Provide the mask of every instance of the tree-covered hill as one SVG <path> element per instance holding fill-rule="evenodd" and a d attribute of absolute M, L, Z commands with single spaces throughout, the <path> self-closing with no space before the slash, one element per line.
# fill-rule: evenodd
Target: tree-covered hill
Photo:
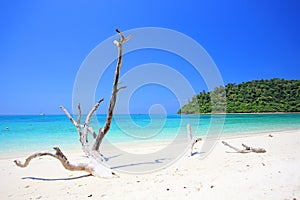
<path fill-rule="evenodd" d="M 230 83 L 225 86 L 221 86 L 214 89 L 214 91 L 208 92 L 203 91 L 199 94 L 194 96 L 191 101 L 180 109 L 177 113 L 184 113 L 188 114 L 197 113 L 210 113 L 212 110 L 212 105 L 214 105 L 214 111 L 218 112 L 237 113 L 248 113 L 271 112 L 300 112 L 300 80 L 287 80 L 275 78 L 270 80 L 255 80 L 238 84 L 234 84 Z"/>

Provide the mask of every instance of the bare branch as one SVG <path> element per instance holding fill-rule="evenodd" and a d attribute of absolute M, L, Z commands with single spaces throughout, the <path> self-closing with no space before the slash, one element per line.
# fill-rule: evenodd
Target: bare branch
<path fill-rule="evenodd" d="M 78 104 L 78 113 L 77 124 L 80 124 L 81 122 L 81 114 L 82 116 L 81 110 L 81 106 L 79 102 Z"/>
<path fill-rule="evenodd" d="M 97 136 L 97 135 L 93 129 L 93 128 L 89 126 L 88 128 L 88 132 L 90 132 L 93 137 L 94 140 Z"/>
<path fill-rule="evenodd" d="M 85 125 L 89 125 L 91 118 L 94 113 L 98 108 L 100 104 L 100 103 L 104 101 L 104 98 L 103 98 L 99 100 L 90 111 L 87 116 L 85 121 Z"/>
<path fill-rule="evenodd" d="M 190 143 L 192 140 L 192 135 L 191 128 L 190 124 L 187 124 L 187 127 L 188 139 Z"/>
<path fill-rule="evenodd" d="M 191 144 L 191 157 L 193 154 L 193 150 L 194 146 L 197 142 L 202 141 L 202 138 L 197 138 L 196 140 L 195 138 Z"/>
<path fill-rule="evenodd" d="M 233 146 L 232 146 L 226 142 L 224 141 L 221 142 L 224 144 L 224 145 L 229 147 L 237 152 L 242 153 L 249 153 L 249 152 L 242 150 Z"/>
<path fill-rule="evenodd" d="M 96 137 L 96 135 L 94 131 L 93 132 L 91 126 L 90 128 L 89 126 L 90 121 L 92 117 L 92 116 L 94 113 L 98 108 L 100 104 L 100 103 L 104 101 L 103 97 L 102 99 L 99 100 L 90 111 L 86 117 L 85 124 L 84 122 L 83 128 L 83 132 L 82 137 L 83 137 L 82 139 L 88 143 L 88 139 L 87 135 L 88 131 L 91 132 L 94 138 Z M 90 129 L 89 131 L 89 127 Z"/>
<path fill-rule="evenodd" d="M 88 143 L 88 137 L 87 135 L 90 131 L 95 139 L 96 135 L 92 128 L 90 127 L 89 126 L 90 121 L 93 114 L 97 109 L 102 101 L 104 101 L 103 97 L 102 99 L 99 100 L 90 111 L 86 117 L 85 123 L 84 123 L 83 127 L 83 131 L 80 131 L 80 141 L 82 145 L 82 148 L 84 152 L 87 156 L 90 156 L 91 154 Z M 82 128 L 81 124 L 80 127 L 81 128 Z"/>
<path fill-rule="evenodd" d="M 116 29 L 116 32 L 119 34 L 120 38 L 119 43 L 120 41 L 121 45 L 129 40 L 134 36 L 130 35 L 125 38 L 125 36 L 118 30 L 120 29 Z"/>
<path fill-rule="evenodd" d="M 248 146 L 244 144 L 241 145 L 246 148 L 244 149 L 240 149 L 233 146 L 224 141 L 221 142 L 224 144 L 224 145 L 229 147 L 236 151 L 238 153 L 248 153 L 252 152 L 257 153 L 265 153 L 266 151 L 265 149 L 261 148 L 253 148 Z"/>
<path fill-rule="evenodd" d="M 83 136 L 81 129 L 81 125 L 79 124 L 75 121 L 67 110 L 68 109 L 66 109 L 62 106 L 60 106 L 61 109 L 67 116 L 76 128 L 80 136 L 79 142 L 80 141 L 83 146 L 85 142 L 85 141 L 82 140 L 82 134 Z"/>
<path fill-rule="evenodd" d="M 80 141 L 82 145 L 82 149 L 84 153 L 88 156 L 90 155 L 90 151 L 88 146 L 86 138 L 87 138 L 83 132 L 81 130 L 82 126 L 75 121 L 71 116 L 69 112 L 62 106 L 60 106 L 60 107 L 68 117 L 70 120 L 74 125 L 76 127 L 80 137 L 79 140 Z"/>
<path fill-rule="evenodd" d="M 92 138 L 96 138 L 97 134 L 95 132 L 92 127 L 89 126 L 88 128 L 88 132 L 92 134 L 91 135 L 94 137 Z M 84 125 L 78 124 L 77 124 L 80 129 L 78 131 L 79 133 L 81 128 L 82 130 L 84 127 Z"/>
<path fill-rule="evenodd" d="M 60 106 L 60 107 L 68 117 L 73 124 L 77 129 L 78 133 L 80 133 L 80 137 L 81 135 L 82 134 L 80 129 L 83 129 L 84 127 L 85 126 L 80 124 L 81 120 L 81 117 L 82 115 L 80 103 L 78 105 L 78 117 L 77 122 L 73 119 L 69 112 L 62 106 Z M 97 135 L 93 129 L 93 128 L 88 126 L 87 128 L 89 133 L 90 132 L 92 134 L 93 138 L 96 138 Z M 101 99 L 98 101 L 102 101 L 100 103 L 105 99 Z M 92 111 L 98 103 L 97 101 L 97 104 L 93 107 Z M 97 106 L 96 110 L 98 108 Z"/>
<path fill-rule="evenodd" d="M 36 153 L 26 158 L 25 162 L 23 164 L 21 161 L 17 160 L 14 161 L 16 165 L 23 168 L 27 167 L 32 159 L 39 157 L 46 156 L 50 156 L 59 160 L 64 167 L 66 169 L 72 171 L 84 171 L 92 175 L 102 177 L 114 177 L 112 176 L 116 174 L 115 173 L 111 171 L 112 170 L 94 160 L 91 160 L 90 163 L 71 164 L 66 157 L 58 147 L 54 147 L 53 149 L 57 152 L 55 154 L 46 152 L 44 153 Z"/>
<path fill-rule="evenodd" d="M 247 149 L 245 150 L 249 150 L 256 153 L 264 153 L 267 151 L 263 148 L 256 148 L 250 147 L 244 144 L 241 145 Z"/>
<path fill-rule="evenodd" d="M 60 106 L 61 109 L 67 116 L 77 129 L 79 126 L 80 125 L 76 123 L 76 122 L 72 117 L 68 111 L 62 106 Z"/>
<path fill-rule="evenodd" d="M 117 92 L 119 92 L 121 90 L 128 88 L 126 87 L 128 86 L 123 86 L 119 88 L 118 87 Z"/>
<path fill-rule="evenodd" d="M 86 171 L 85 168 L 84 164 L 73 165 L 69 163 L 68 159 L 65 156 L 62 152 L 58 147 L 54 147 L 53 149 L 57 152 L 54 154 L 46 152 L 42 153 L 36 153 L 32 155 L 27 158 L 26 159 L 24 163 L 21 163 L 21 161 L 17 160 L 14 161 L 16 165 L 23 168 L 27 167 L 32 159 L 43 156 L 51 156 L 59 160 L 66 169 L 73 171 Z M 91 173 L 90 171 L 89 173 Z"/>
<path fill-rule="evenodd" d="M 94 145 L 93 143 L 92 150 L 94 151 L 98 151 L 102 142 L 103 139 L 105 135 L 104 130 L 103 128 L 100 128 L 98 132 L 98 134 L 95 140 L 94 141 Z"/>
<path fill-rule="evenodd" d="M 110 101 L 110 106 L 109 104 L 108 112 L 105 124 L 103 129 L 99 130 L 96 140 L 93 146 L 94 151 L 95 150 L 98 150 L 103 139 L 106 134 L 110 128 L 111 123 L 114 109 L 118 92 L 122 87 L 118 89 L 119 80 L 120 70 L 122 62 L 122 47 L 123 43 L 124 43 L 130 39 L 130 37 L 126 38 L 124 36 L 117 28 L 116 31 L 119 34 L 120 38 L 120 39 L 117 45 L 118 49 L 118 62 L 117 62 L 115 74 L 114 79 Z"/>
<path fill-rule="evenodd" d="M 190 145 L 191 150 L 190 155 L 191 156 L 193 155 L 193 151 L 194 145 L 198 142 L 202 140 L 202 138 L 199 138 L 193 139 L 191 128 L 190 124 L 187 124 L 187 128 L 188 138 Z"/>
<path fill-rule="evenodd" d="M 125 40 L 125 39 L 124 35 L 120 32 L 118 28 L 117 27 L 116 31 L 119 35 L 121 39 L 121 41 L 124 40 Z"/>

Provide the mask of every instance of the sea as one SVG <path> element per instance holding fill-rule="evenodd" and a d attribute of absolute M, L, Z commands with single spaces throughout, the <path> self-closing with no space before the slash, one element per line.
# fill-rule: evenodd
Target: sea
<path fill-rule="evenodd" d="M 191 129 L 194 137 L 206 137 L 211 136 L 215 137 L 228 136 L 241 136 L 266 133 L 279 132 L 283 132 L 289 130 L 300 130 L 300 114 L 212 114 L 190 115 L 158 115 L 137 114 L 133 115 L 115 115 L 112 122 L 111 127 L 105 138 L 109 143 L 125 143 L 136 142 L 141 143 L 165 141 L 171 141 L 178 138 L 187 139 L 187 124 L 191 124 Z M 64 150 L 80 150 L 81 146 L 79 140 L 79 136 L 76 129 L 70 121 L 65 115 L 42 115 L 30 116 L 20 115 L 18 116 L 0 116 L 0 155 L 15 155 L 19 153 L 28 153 L 42 150 L 48 151 L 57 146 Z M 104 126 L 106 119 L 106 115 L 97 115 L 92 118 L 90 125 L 97 132 L 99 128 Z M 81 119 L 84 120 L 84 115 Z"/>

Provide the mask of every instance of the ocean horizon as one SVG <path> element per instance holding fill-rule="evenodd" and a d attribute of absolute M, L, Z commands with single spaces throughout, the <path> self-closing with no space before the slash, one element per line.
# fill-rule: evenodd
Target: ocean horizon
<path fill-rule="evenodd" d="M 217 136 L 240 136 L 273 132 L 278 132 L 288 130 L 300 130 L 300 113 L 261 114 L 255 113 L 253 114 L 219 114 L 181 115 L 177 114 L 169 115 L 149 115 L 145 114 L 123 115 L 114 115 L 110 130 L 104 139 L 112 143 L 140 142 L 138 143 L 148 142 L 171 141 L 178 137 L 183 139 L 187 138 L 186 125 L 191 124 L 193 135 L 199 137 L 204 137 L 214 131 L 213 127 L 217 122 L 218 130 Z M 0 155 L 11 155 L 20 153 L 40 151 L 50 151 L 52 147 L 57 146 L 65 150 L 80 150 L 79 136 L 76 129 L 65 115 L 2 115 L 0 118 Z M 106 115 L 98 115 L 92 119 L 90 124 L 96 132 L 105 123 Z"/>

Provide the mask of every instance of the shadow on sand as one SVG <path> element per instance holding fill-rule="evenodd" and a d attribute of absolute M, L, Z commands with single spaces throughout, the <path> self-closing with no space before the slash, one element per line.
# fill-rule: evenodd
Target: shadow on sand
<path fill-rule="evenodd" d="M 88 174 L 84 175 L 75 177 L 61 178 L 46 178 L 30 177 L 23 177 L 22 179 L 26 180 L 27 179 L 33 180 L 46 181 L 59 181 L 74 180 L 84 178 L 91 176 L 92 176 L 91 174 Z"/>
<path fill-rule="evenodd" d="M 157 159 L 153 161 L 146 162 L 134 163 L 124 165 L 114 166 L 116 167 L 111 167 L 111 169 L 116 169 L 128 167 L 143 165 L 148 165 L 159 164 L 163 163 L 164 160 L 171 160 L 167 158 L 160 158 L 162 159 Z"/>

